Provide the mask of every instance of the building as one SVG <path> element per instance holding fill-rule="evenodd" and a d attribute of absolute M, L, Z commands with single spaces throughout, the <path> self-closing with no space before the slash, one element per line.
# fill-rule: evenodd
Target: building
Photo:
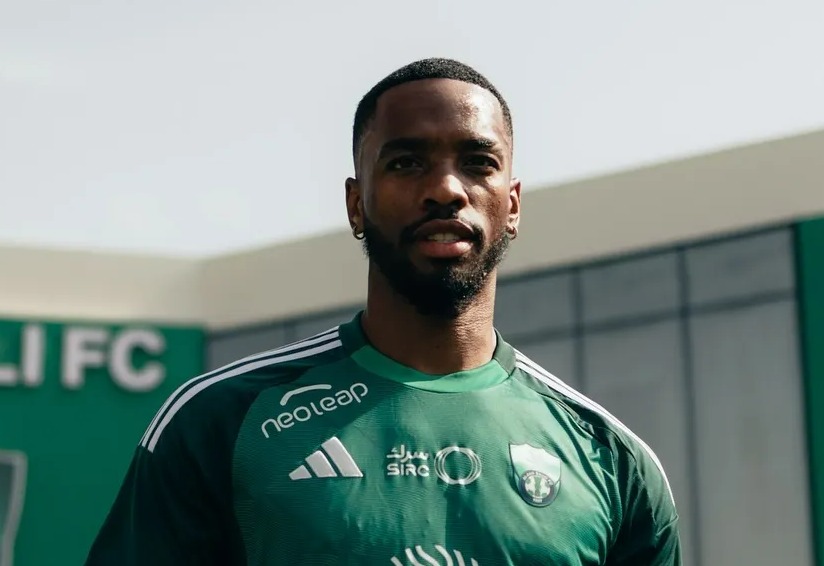
<path fill-rule="evenodd" d="M 696 566 L 789 564 L 803 566 L 824 562 L 824 130 L 524 193 L 523 230 L 501 272 L 496 324 L 516 347 L 609 409 L 653 447 L 667 468 L 683 521 L 686 564 Z M 364 301 L 365 260 L 349 233 L 334 234 L 205 260 L 191 260 L 0 247 L 0 449 L 0 565 L 7 566 L 14 546 L 17 566 L 79 562 L 110 503 L 133 450 L 155 410 L 176 385 L 203 370 L 325 329 L 351 317 Z M 39 543 L 47 531 L 51 545 Z"/>

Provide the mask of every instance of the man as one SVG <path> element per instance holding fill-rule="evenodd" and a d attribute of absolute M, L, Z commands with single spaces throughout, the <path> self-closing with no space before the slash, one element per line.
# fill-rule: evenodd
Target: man
<path fill-rule="evenodd" d="M 430 59 L 410 64 L 387 77 L 366 94 L 356 111 L 353 141 L 355 176 L 346 181 L 346 204 L 354 237 L 362 239 L 369 261 L 367 308 L 349 323 L 298 343 L 247 358 L 187 382 L 166 401 L 143 436 L 121 491 L 89 555 L 87 565 L 243 564 L 256 565 L 551 565 L 668 566 L 680 564 L 677 515 L 664 471 L 648 447 L 602 408 L 575 391 L 509 346 L 492 327 L 497 267 L 519 228 L 521 185 L 512 175 L 512 121 L 505 100 L 483 76 L 454 60 Z"/>

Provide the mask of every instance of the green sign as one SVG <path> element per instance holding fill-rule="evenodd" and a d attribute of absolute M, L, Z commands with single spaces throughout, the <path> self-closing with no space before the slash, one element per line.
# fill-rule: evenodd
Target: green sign
<path fill-rule="evenodd" d="M 91 543 L 111 505 L 142 434 L 162 402 L 182 382 L 204 371 L 204 332 L 192 327 L 160 327 L 129 325 L 63 324 L 38 322 L 0 321 L 0 566 L 38 566 L 54 564 L 82 564 Z"/>
<path fill-rule="evenodd" d="M 800 223 L 797 228 L 797 242 L 799 306 L 802 335 L 804 373 L 811 488 L 811 500 L 816 558 L 816 564 L 824 564 L 824 218 Z"/>

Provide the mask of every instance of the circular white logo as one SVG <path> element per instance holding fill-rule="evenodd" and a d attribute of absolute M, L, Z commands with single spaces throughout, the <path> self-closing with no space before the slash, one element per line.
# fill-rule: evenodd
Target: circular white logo
<path fill-rule="evenodd" d="M 469 485 L 478 479 L 481 474 L 481 460 L 474 451 L 468 448 L 453 446 L 441 449 L 436 455 L 434 461 L 434 467 L 437 475 L 441 480 L 450 485 Z M 445 464 L 446 458 L 454 454 L 460 454 L 469 459 L 470 467 L 469 472 L 461 477 L 451 477 L 447 471 Z"/>

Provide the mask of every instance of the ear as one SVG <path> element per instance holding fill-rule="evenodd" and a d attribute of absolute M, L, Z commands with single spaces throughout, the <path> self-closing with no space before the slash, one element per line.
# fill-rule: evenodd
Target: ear
<path fill-rule="evenodd" d="M 345 183 L 346 204 L 350 227 L 352 228 L 353 232 L 363 232 L 363 202 L 361 186 L 358 179 L 349 177 Z"/>
<path fill-rule="evenodd" d="M 509 198 L 508 228 L 517 232 L 520 223 L 521 201 L 521 183 L 519 179 L 513 178 L 510 183 Z"/>

